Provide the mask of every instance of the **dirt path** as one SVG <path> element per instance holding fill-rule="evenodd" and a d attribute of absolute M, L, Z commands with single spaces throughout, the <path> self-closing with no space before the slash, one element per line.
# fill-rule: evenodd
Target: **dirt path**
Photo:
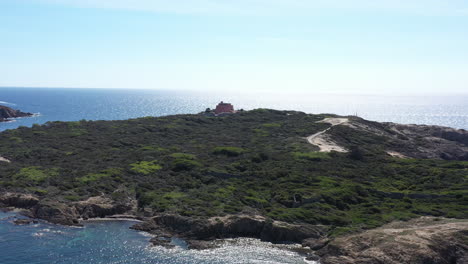
<path fill-rule="evenodd" d="M 387 154 L 393 157 L 400 158 L 408 158 L 408 157 L 398 152 L 394 151 L 386 151 Z"/>
<path fill-rule="evenodd" d="M 308 137 L 307 136 L 307 140 L 310 144 L 318 146 L 320 148 L 320 152 L 329 152 L 333 151 L 342 152 L 346 152 L 348 151 L 344 148 L 340 146 L 331 140 L 325 133 L 329 130 L 334 126 L 343 124 L 349 122 L 349 118 L 326 118 L 317 122 L 319 123 L 328 123 L 332 125 L 328 128 L 322 131 L 316 133 Z"/>

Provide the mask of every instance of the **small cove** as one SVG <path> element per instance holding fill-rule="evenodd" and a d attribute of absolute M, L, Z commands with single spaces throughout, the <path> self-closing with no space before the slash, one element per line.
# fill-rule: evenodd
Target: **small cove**
<path fill-rule="evenodd" d="M 187 264 L 250 263 L 262 263 L 266 264 L 281 263 L 314 263 L 305 261 L 303 256 L 293 251 L 294 248 L 300 248 L 300 245 L 276 245 L 249 238 L 231 239 L 220 242 L 222 247 L 199 251 L 185 249 L 183 240 L 174 239 L 175 248 L 167 249 L 160 247 L 153 247 L 149 242 L 150 234 L 129 229 L 135 222 L 130 220 L 86 221 L 83 227 L 69 227 L 54 225 L 40 221 L 36 224 L 21 226 L 13 224 L 14 217 L 23 218 L 12 212 L 0 212 L 0 264 L 22 264 L 26 263 L 33 264 L 52 263 L 57 264 L 100 263 L 104 264 L 141 263 L 154 264 L 158 263 Z"/>

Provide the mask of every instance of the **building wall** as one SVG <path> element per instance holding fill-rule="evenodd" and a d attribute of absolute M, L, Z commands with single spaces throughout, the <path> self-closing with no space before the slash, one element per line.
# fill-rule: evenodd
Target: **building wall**
<path fill-rule="evenodd" d="M 224 113 L 229 113 L 234 112 L 234 109 L 232 105 L 230 104 L 218 104 L 215 110 L 216 115 L 217 114 Z"/>

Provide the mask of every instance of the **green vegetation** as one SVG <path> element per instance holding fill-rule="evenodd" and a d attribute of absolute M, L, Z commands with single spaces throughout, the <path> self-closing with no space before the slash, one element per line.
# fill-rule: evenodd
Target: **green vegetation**
<path fill-rule="evenodd" d="M 328 128 L 328 124 L 315 122 L 324 119 L 324 115 L 309 115 L 298 112 L 261 109 L 222 117 L 214 117 L 199 115 L 183 115 L 115 121 L 50 122 L 45 125 L 5 131 L 0 134 L 0 153 L 13 162 L 0 164 L 0 190 L 27 192 L 63 202 L 80 201 L 103 193 L 114 199 L 125 199 L 123 193 L 135 196 L 142 211 L 168 212 L 197 217 L 219 216 L 254 209 L 272 219 L 294 222 L 331 225 L 335 228 L 332 234 L 337 235 L 362 228 L 374 227 L 390 221 L 428 215 L 462 218 L 468 218 L 468 161 L 454 161 L 406 159 L 392 158 L 385 154 L 386 141 L 380 136 L 362 133 L 345 126 L 337 126 L 329 131 L 343 140 L 337 143 L 353 151 L 349 153 L 320 153 L 303 138 Z"/>
<path fill-rule="evenodd" d="M 309 152 L 305 153 L 299 152 L 294 152 L 292 153 L 295 159 L 299 160 L 303 160 L 318 161 L 326 159 L 330 159 L 330 157 L 328 153 L 320 152 Z"/>
<path fill-rule="evenodd" d="M 181 153 L 174 153 L 170 155 L 172 158 L 181 159 L 189 160 L 193 160 L 195 159 L 195 155 L 191 154 Z"/>
<path fill-rule="evenodd" d="M 139 173 L 146 175 L 153 173 L 161 169 L 162 167 L 161 165 L 157 164 L 157 161 L 155 160 L 153 161 L 142 161 L 130 164 L 131 168 L 130 170 L 134 172 Z"/>
<path fill-rule="evenodd" d="M 15 175 L 15 178 L 22 181 L 29 181 L 32 183 L 39 183 L 43 182 L 51 177 L 58 175 L 58 171 L 56 168 L 48 169 L 42 169 L 41 167 L 37 166 L 32 166 L 34 167 L 29 167 L 21 168 L 19 172 Z"/>
<path fill-rule="evenodd" d="M 263 127 L 268 128 L 277 128 L 281 127 L 281 124 L 279 123 L 266 123 L 262 125 Z"/>
<path fill-rule="evenodd" d="M 213 151 L 214 154 L 219 154 L 229 156 L 231 157 L 238 156 L 245 152 L 245 150 L 241 148 L 237 147 L 215 147 Z"/>
<path fill-rule="evenodd" d="M 99 173 L 90 173 L 83 177 L 78 178 L 78 180 L 82 183 L 83 183 L 90 184 L 88 183 L 99 181 L 106 178 L 109 178 L 123 174 L 122 173 L 122 169 L 118 168 L 110 168 L 103 171 Z"/>

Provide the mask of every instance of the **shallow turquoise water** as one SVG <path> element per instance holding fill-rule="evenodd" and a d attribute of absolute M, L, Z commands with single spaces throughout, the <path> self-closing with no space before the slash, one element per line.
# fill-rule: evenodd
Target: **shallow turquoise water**
<path fill-rule="evenodd" d="M 237 108 L 252 109 L 261 107 L 288 110 L 298 110 L 310 113 L 334 113 L 344 115 L 356 114 L 369 120 L 408 123 L 440 125 L 468 129 L 468 96 L 383 96 L 361 95 L 305 94 L 300 95 L 288 94 L 277 95 L 265 93 L 251 94 L 204 93 L 167 91 L 141 90 L 72 89 L 0 88 L 0 105 L 40 114 L 30 118 L 21 118 L 9 123 L 0 123 L 0 131 L 25 126 L 30 126 L 35 123 L 42 124 L 48 121 L 107 120 L 125 119 L 146 116 L 158 116 L 174 114 L 197 113 L 208 107 L 212 108 L 221 100 L 232 102 Z M 172 263 L 176 264 L 247 263 L 305 263 L 302 256 L 287 250 L 281 249 L 271 244 L 249 239 L 240 239 L 228 242 L 221 248 L 203 251 L 189 251 L 179 247 L 169 250 L 158 247 L 149 247 L 147 235 L 127 228 L 133 223 L 126 221 L 98 222 L 89 222 L 82 228 L 61 227 L 44 223 L 27 226 L 15 226 L 8 220 L 0 220 L 0 260 L 0 264 L 55 264 L 120 263 Z M 0 219 L 13 215 L 0 212 Z"/>
<path fill-rule="evenodd" d="M 13 225 L 12 219 L 4 219 L 15 214 L 0 212 L 0 263 L 5 264 L 96 264 L 100 263 L 105 264 L 141 263 L 154 264 L 158 263 L 171 264 L 205 264 L 238 263 L 262 263 L 266 264 L 281 263 L 305 263 L 304 257 L 292 251 L 281 248 L 270 243 L 266 243 L 253 239 L 239 239 L 224 243 L 221 248 L 201 251 L 187 250 L 179 246 L 174 249 L 166 249 L 159 247 L 152 247 L 149 243 L 150 235 L 127 228 L 135 223 L 128 221 L 101 221 L 87 222 L 83 228 L 67 227 L 59 226 L 41 222 L 37 224 L 22 226 Z M 175 241 L 175 243 L 183 246 L 183 241 Z"/>

